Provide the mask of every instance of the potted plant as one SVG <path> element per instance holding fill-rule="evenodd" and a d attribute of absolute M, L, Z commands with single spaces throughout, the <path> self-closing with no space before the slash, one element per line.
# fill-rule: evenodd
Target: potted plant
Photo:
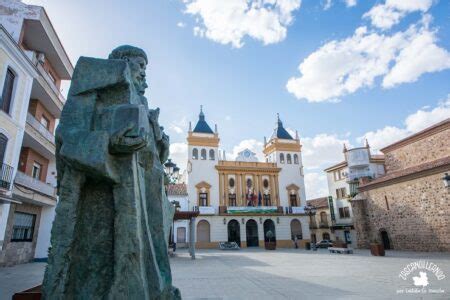
<path fill-rule="evenodd" d="M 266 237 L 267 241 L 265 243 L 265 249 L 268 250 L 275 250 L 276 248 L 276 241 L 275 241 L 273 232 L 270 230 L 266 232 Z"/>
<path fill-rule="evenodd" d="M 370 241 L 370 246 L 371 254 L 374 256 L 385 256 L 385 252 L 384 245 L 376 239 L 372 239 L 371 243 Z"/>

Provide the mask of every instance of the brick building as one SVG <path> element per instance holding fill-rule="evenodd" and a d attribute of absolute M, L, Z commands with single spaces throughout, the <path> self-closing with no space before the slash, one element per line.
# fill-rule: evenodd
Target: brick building
<path fill-rule="evenodd" d="M 382 149 L 385 156 L 386 175 L 359 186 L 360 193 L 351 201 L 355 220 L 355 228 L 358 234 L 357 243 L 359 247 L 368 247 L 370 242 L 375 239 L 384 243 L 385 248 L 390 249 L 424 251 L 450 251 L 449 229 L 450 225 L 450 189 L 446 186 L 444 177 L 450 170 L 450 118 Z"/>

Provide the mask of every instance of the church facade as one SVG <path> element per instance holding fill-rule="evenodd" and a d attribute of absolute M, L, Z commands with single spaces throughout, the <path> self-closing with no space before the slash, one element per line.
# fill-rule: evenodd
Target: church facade
<path fill-rule="evenodd" d="M 294 239 L 301 248 L 310 238 L 309 224 L 304 209 L 306 201 L 300 142 L 298 135 L 294 138 L 287 132 L 279 118 L 273 133 L 269 140 L 265 140 L 263 152 L 266 161 L 260 163 L 254 153 L 248 149 L 240 152 L 235 160 L 226 160 L 225 155 L 219 152 L 220 140 L 217 128 L 213 131 L 206 121 L 202 110 L 194 130 L 190 124 L 187 140 L 188 144 L 188 180 L 189 209 L 200 211 L 195 225 L 196 231 L 195 235 L 197 248 L 218 248 L 220 242 L 235 242 L 242 247 L 264 247 L 268 232 L 272 231 L 278 247 L 294 247 Z"/>

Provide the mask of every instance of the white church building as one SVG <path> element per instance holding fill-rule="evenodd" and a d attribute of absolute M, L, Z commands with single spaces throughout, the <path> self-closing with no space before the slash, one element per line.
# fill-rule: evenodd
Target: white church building
<path fill-rule="evenodd" d="M 214 132 L 206 121 L 203 111 L 201 109 L 198 122 L 193 130 L 190 124 L 187 140 L 188 142 L 187 189 L 189 200 L 189 210 L 196 210 L 200 212 L 195 222 L 195 239 L 197 248 L 218 248 L 220 242 L 235 242 L 242 247 L 263 247 L 269 229 L 273 233 L 278 247 L 294 247 L 294 237 L 296 237 L 301 248 L 310 238 L 308 218 L 303 211 L 306 202 L 300 140 L 297 133 L 295 138 L 290 135 L 283 126 L 282 121 L 278 118 L 275 129 L 269 140 L 265 140 L 263 152 L 265 157 L 265 162 L 258 161 L 255 154 L 247 149 L 241 152 L 235 160 L 227 160 L 219 156 L 219 136 L 216 125 Z"/>

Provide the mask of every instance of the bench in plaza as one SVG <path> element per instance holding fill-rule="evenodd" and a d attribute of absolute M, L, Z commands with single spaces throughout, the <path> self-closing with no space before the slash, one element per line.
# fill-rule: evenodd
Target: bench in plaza
<path fill-rule="evenodd" d="M 330 247 L 327 249 L 331 252 L 330 253 L 349 254 L 353 254 L 353 249 L 349 248 L 342 248 L 334 247 Z"/>

